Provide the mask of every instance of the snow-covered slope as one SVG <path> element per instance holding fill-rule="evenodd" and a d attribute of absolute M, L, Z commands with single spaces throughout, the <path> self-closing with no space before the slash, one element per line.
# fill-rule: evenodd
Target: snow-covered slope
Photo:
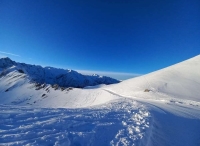
<path fill-rule="evenodd" d="M 157 97 L 161 99 L 165 98 L 190 100 L 192 101 L 196 101 L 200 102 L 200 55 L 185 61 L 166 68 L 153 72 L 149 74 L 131 79 L 124 81 L 119 84 L 113 85 L 106 89 L 120 94 L 121 95 L 133 97 L 142 97 L 146 96 L 146 98 L 152 98 L 149 96 L 153 95 L 152 99 L 153 98 L 157 98 Z M 146 90 L 148 92 L 143 92 Z"/>
<path fill-rule="evenodd" d="M 139 77 L 120 82 L 121 83 L 104 86 L 88 87 L 83 89 L 77 88 L 64 88 L 47 84 L 38 84 L 31 81 L 29 75 L 17 70 L 15 65 L 5 70 L 0 78 L 0 104 L 2 104 L 0 110 L 0 140 L 0 145 L 87 145 L 110 145 L 127 146 L 131 145 L 140 146 L 200 146 L 200 54 L 198 56 L 158 71 Z"/>
<path fill-rule="evenodd" d="M 149 74 L 132 79 L 127 80 L 115 85 L 111 85 L 106 87 L 105 89 L 112 94 L 121 96 L 126 98 L 130 98 L 141 103 L 146 106 L 146 107 L 151 114 L 152 118 L 150 129 L 150 134 L 142 140 L 143 144 L 147 146 L 199 146 L 200 144 L 200 78 L 200 55 L 195 57 L 174 65 Z"/>
<path fill-rule="evenodd" d="M 48 67 L 44 67 L 22 63 L 17 63 L 8 58 L 1 58 L 0 61 L 0 70 L 1 76 L 3 76 L 14 71 L 18 71 L 19 73 L 26 74 L 30 81 L 33 81 L 42 84 L 47 83 L 45 84 L 50 84 L 52 85 L 57 84 L 62 87 L 75 87 L 82 88 L 88 86 L 92 86 L 102 84 L 108 84 L 119 83 L 119 81 L 115 79 L 109 77 L 96 75 L 96 74 L 90 76 L 88 75 L 83 75 L 75 71 L 71 70 L 57 69 L 58 68 Z"/>
<path fill-rule="evenodd" d="M 9 68 L 10 72 L 5 75 L 1 76 L 0 81 L 0 102 L 1 104 L 24 105 L 30 105 L 38 107 L 84 107 L 104 103 L 113 99 L 116 99 L 120 97 L 113 95 L 103 90 L 97 89 L 92 90 L 90 89 L 73 88 L 71 87 L 66 88 L 48 84 L 43 84 L 32 82 L 26 74 L 18 72 L 17 70 L 12 68 Z"/>

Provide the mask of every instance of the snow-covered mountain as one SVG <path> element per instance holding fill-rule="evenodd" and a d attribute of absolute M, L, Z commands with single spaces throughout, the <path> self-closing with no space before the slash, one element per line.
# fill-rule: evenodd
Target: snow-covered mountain
<path fill-rule="evenodd" d="M 7 74 L 11 73 L 18 72 L 21 74 L 25 74 L 28 79 L 29 77 L 30 81 L 42 84 L 50 84 L 52 85 L 57 84 L 58 86 L 65 87 L 73 87 L 82 88 L 88 86 L 92 86 L 102 84 L 108 84 L 119 83 L 119 81 L 115 79 L 109 77 L 96 75 L 96 74 L 89 76 L 91 75 L 83 75 L 75 71 L 71 70 L 57 69 L 58 68 L 48 67 L 44 67 L 22 63 L 18 63 L 8 58 L 1 58 L 0 61 L 0 70 L 1 76 L 5 76 Z"/>
<path fill-rule="evenodd" d="M 38 84 L 31 82 L 27 72 L 24 68 L 17 68 L 19 65 L 5 66 L 8 64 L 14 64 L 9 59 L 8 63 L 2 62 L 1 66 L 9 69 L 2 71 L 0 79 L 0 126 L 0 145 L 65 145 L 69 146 L 74 145 L 97 145 L 127 146 L 131 145 L 140 146 L 199 146 L 200 144 L 200 55 L 182 62 L 149 74 L 124 81 L 117 84 L 83 88 L 64 88 L 47 84 Z"/>

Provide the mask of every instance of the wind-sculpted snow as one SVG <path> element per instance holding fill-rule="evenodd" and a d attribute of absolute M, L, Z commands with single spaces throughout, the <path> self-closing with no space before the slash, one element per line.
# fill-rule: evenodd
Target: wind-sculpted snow
<path fill-rule="evenodd" d="M 47 145 L 53 145 L 57 146 L 59 145 L 68 146 L 73 145 L 80 146 L 87 146 L 93 145 L 97 146 L 108 145 L 133 145 L 138 146 L 143 138 L 151 125 L 151 118 L 150 113 L 146 110 L 144 106 L 130 99 L 120 99 L 100 106 L 82 109 L 81 108 L 75 109 L 50 109 L 38 108 L 34 109 L 27 107 L 10 106 L 0 105 L 0 145 L 32 145 L 36 146 Z"/>

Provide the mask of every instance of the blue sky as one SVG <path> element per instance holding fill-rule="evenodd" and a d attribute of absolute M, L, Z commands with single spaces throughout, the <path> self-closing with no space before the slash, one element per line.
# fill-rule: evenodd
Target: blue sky
<path fill-rule="evenodd" d="M 111 0 L 62 0 L 0 0 L 0 57 L 7 56 L 16 61 L 47 66 L 72 69 L 82 71 L 85 73 L 96 73 L 113 76 L 119 79 L 129 78 L 137 75 L 144 74 L 163 68 L 198 55 L 200 51 L 200 1 L 198 0 Z"/>

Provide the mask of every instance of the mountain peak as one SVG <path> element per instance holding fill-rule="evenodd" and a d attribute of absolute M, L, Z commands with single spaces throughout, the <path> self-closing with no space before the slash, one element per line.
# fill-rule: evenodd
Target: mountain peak
<path fill-rule="evenodd" d="M 12 66 L 16 63 L 13 61 L 8 57 L 3 57 L 5 58 L 0 58 L 0 68 L 4 68 L 4 69 Z"/>
<path fill-rule="evenodd" d="M 0 60 L 8 60 L 13 61 L 8 57 L 4 57 L 0 58 Z"/>

